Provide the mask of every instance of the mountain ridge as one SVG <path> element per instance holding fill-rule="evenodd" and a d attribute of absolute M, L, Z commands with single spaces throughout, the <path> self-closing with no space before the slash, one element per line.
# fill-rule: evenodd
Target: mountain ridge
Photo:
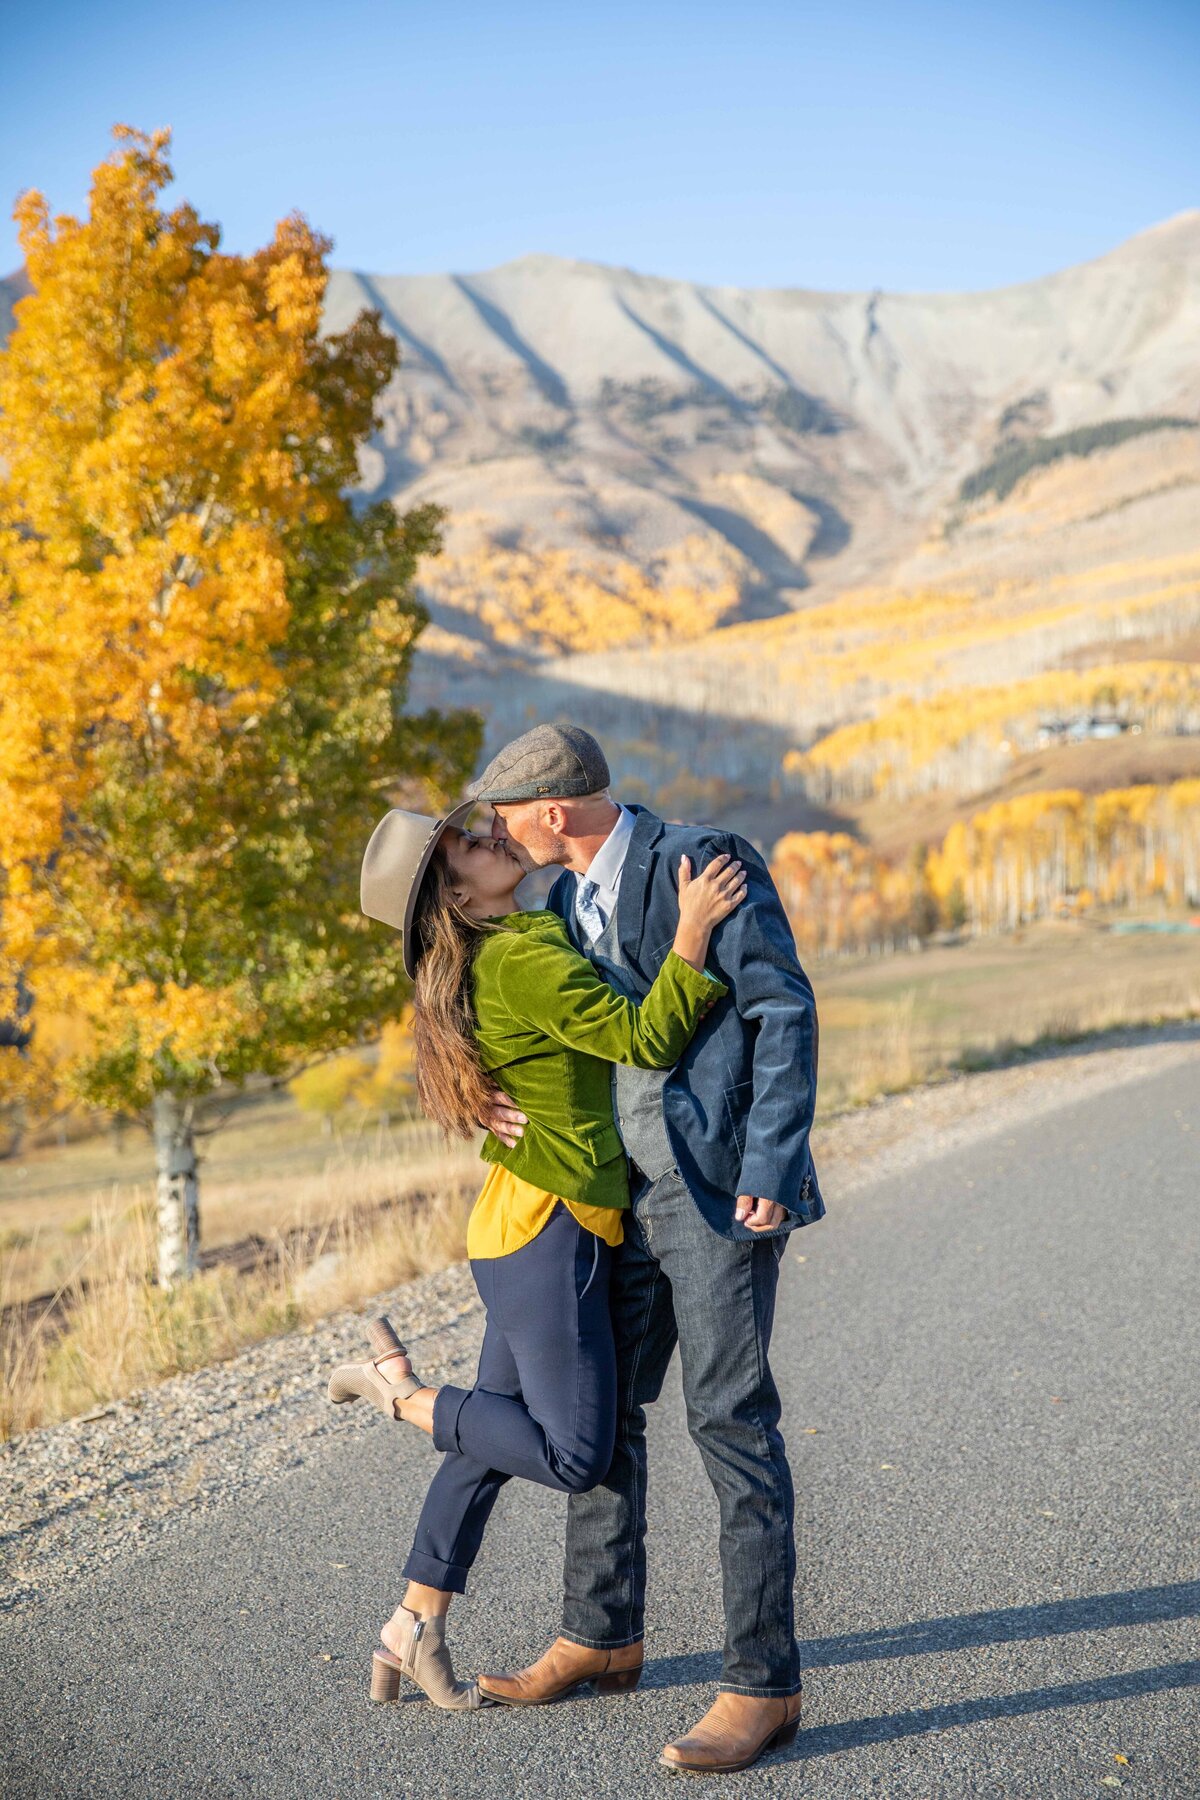
<path fill-rule="evenodd" d="M 967 299 L 1011 292 L 1102 263 L 1150 240 L 1161 240 L 1170 235 L 1194 232 L 1200 240 L 1200 208 L 1184 208 L 1143 228 L 1100 253 L 1022 280 L 969 289 L 904 288 L 881 285 L 871 288 L 820 288 L 797 284 L 747 284 L 702 281 L 694 277 L 667 275 L 629 264 L 609 263 L 593 258 L 568 256 L 555 252 L 531 250 L 478 269 L 413 272 L 397 277 L 406 280 L 427 280 L 442 277 L 470 279 L 516 270 L 539 274 L 557 271 L 626 276 L 649 282 L 694 286 L 711 292 L 796 295 L 823 298 L 884 294 L 899 298 L 928 299 L 932 298 Z M 355 273 L 374 280 L 396 278 L 383 269 L 351 269 L 343 267 L 341 273 Z"/>

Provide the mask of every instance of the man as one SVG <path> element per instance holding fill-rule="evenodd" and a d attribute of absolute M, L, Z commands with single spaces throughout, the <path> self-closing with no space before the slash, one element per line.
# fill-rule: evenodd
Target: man
<path fill-rule="evenodd" d="M 749 897 L 714 933 L 709 965 L 728 987 L 671 1073 L 620 1068 L 614 1072 L 614 1110 L 631 1166 L 632 1209 L 614 1266 L 611 1291 L 618 1364 L 618 1417 L 615 1455 L 603 1484 L 569 1500 L 562 1635 L 538 1662 L 518 1674 L 480 1677 L 481 1692 L 512 1704 L 542 1704 L 594 1679 L 610 1692 L 635 1686 L 641 1668 L 645 1577 L 645 1407 L 658 1398 L 671 1354 L 678 1342 L 689 1427 L 718 1498 L 726 1637 L 721 1688 L 713 1706 L 688 1736 L 665 1747 L 662 1760 L 670 1767 L 715 1772 L 743 1768 L 796 1735 L 801 1685 L 793 1618 L 794 1492 L 778 1424 L 781 1404 L 768 1361 L 779 1262 L 791 1230 L 824 1214 L 810 1152 L 819 1034 L 812 988 L 799 963 L 790 926 L 762 858 L 743 839 L 714 829 L 666 824 L 645 807 L 622 808 L 610 797 L 608 764 L 596 739 L 578 727 L 540 726 L 501 750 L 470 792 L 494 808 L 493 830 L 528 868 L 562 867 L 547 903 L 612 985 L 633 998 L 643 998 L 671 944 L 678 912 L 677 870 L 684 854 L 697 870 L 723 850 L 745 863 Z M 523 1118 L 500 1095 L 489 1125 L 511 1141 Z"/>

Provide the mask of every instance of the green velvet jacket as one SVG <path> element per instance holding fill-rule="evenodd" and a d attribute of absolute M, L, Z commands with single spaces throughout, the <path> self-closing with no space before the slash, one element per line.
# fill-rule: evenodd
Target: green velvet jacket
<path fill-rule="evenodd" d="M 676 1063 L 708 1007 L 728 991 L 722 982 L 695 970 L 671 950 L 645 998 L 639 1004 L 618 994 L 572 944 L 563 919 L 548 910 L 507 914 L 481 943 L 473 968 L 476 1034 L 484 1066 L 529 1118 L 522 1139 L 511 1149 L 489 1132 L 481 1155 L 546 1191 L 587 1204 L 624 1209 L 629 1203 L 627 1162 L 612 1110 L 612 1063 L 667 1070 Z"/>

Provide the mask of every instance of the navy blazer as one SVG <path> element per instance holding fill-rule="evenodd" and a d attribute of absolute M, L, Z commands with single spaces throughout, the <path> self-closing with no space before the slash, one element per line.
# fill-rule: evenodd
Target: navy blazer
<path fill-rule="evenodd" d="M 812 986 L 800 964 L 787 916 L 763 859 L 742 837 L 712 827 L 668 824 L 644 807 L 632 806 L 635 822 L 618 890 L 617 935 L 638 997 L 645 995 L 673 942 L 678 920 L 678 866 L 686 854 L 696 874 L 717 854 L 727 851 L 744 862 L 750 892 L 739 908 L 714 930 L 707 964 L 731 990 L 708 1014 L 663 1086 L 664 1119 L 677 1166 L 710 1226 L 728 1238 L 775 1236 L 820 1219 L 825 1212 L 810 1151 L 818 1063 L 818 1023 Z M 754 1232 L 734 1220 L 734 1198 L 741 1193 L 772 1199 L 787 1208 L 786 1221 L 772 1233 Z M 563 871 L 545 903 L 567 921 L 574 937 L 575 874 Z"/>

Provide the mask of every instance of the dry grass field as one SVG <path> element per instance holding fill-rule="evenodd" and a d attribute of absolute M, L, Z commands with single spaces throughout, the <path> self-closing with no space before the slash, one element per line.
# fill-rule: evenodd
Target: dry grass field
<path fill-rule="evenodd" d="M 0 1437 L 75 1414 L 173 1374 L 220 1360 L 250 1342 L 292 1329 L 410 1278 L 443 1267 L 464 1255 L 466 1219 L 479 1181 L 473 1151 L 436 1148 L 423 1129 L 418 1145 L 334 1159 L 299 1173 L 284 1156 L 274 1176 L 211 1178 L 202 1195 L 206 1266 L 193 1281 L 165 1294 L 149 1279 L 155 1258 L 153 1188 L 147 1181 L 114 1182 L 84 1197 L 72 1190 L 70 1223 L 54 1223 L 54 1198 L 4 1200 L 0 1259 Z"/>
<path fill-rule="evenodd" d="M 229 1252 L 253 1240 L 296 1239 L 358 1211 L 372 1212 L 398 1196 L 439 1192 L 462 1170 L 474 1168 L 473 1146 L 445 1145 L 436 1129 L 424 1122 L 359 1132 L 348 1121 L 340 1142 L 323 1137 L 287 1096 L 271 1095 L 246 1108 L 201 1148 L 203 1245 L 205 1252 Z M 109 1131 L 59 1147 L 30 1150 L 18 1160 L 0 1164 L 0 1246 L 6 1302 L 54 1291 L 87 1270 L 98 1212 L 105 1220 L 146 1213 L 153 1205 L 153 1156 L 149 1136 L 138 1127 L 128 1127 L 119 1152 Z"/>
<path fill-rule="evenodd" d="M 910 954 L 823 962 L 812 969 L 821 1025 L 820 1108 L 825 1116 L 959 1069 L 974 1069 L 1003 1061 L 1038 1043 L 1070 1040 L 1116 1026 L 1200 1016 L 1200 933 L 1116 935 L 1086 923 L 1043 921 L 1009 937 L 980 938 Z"/>

